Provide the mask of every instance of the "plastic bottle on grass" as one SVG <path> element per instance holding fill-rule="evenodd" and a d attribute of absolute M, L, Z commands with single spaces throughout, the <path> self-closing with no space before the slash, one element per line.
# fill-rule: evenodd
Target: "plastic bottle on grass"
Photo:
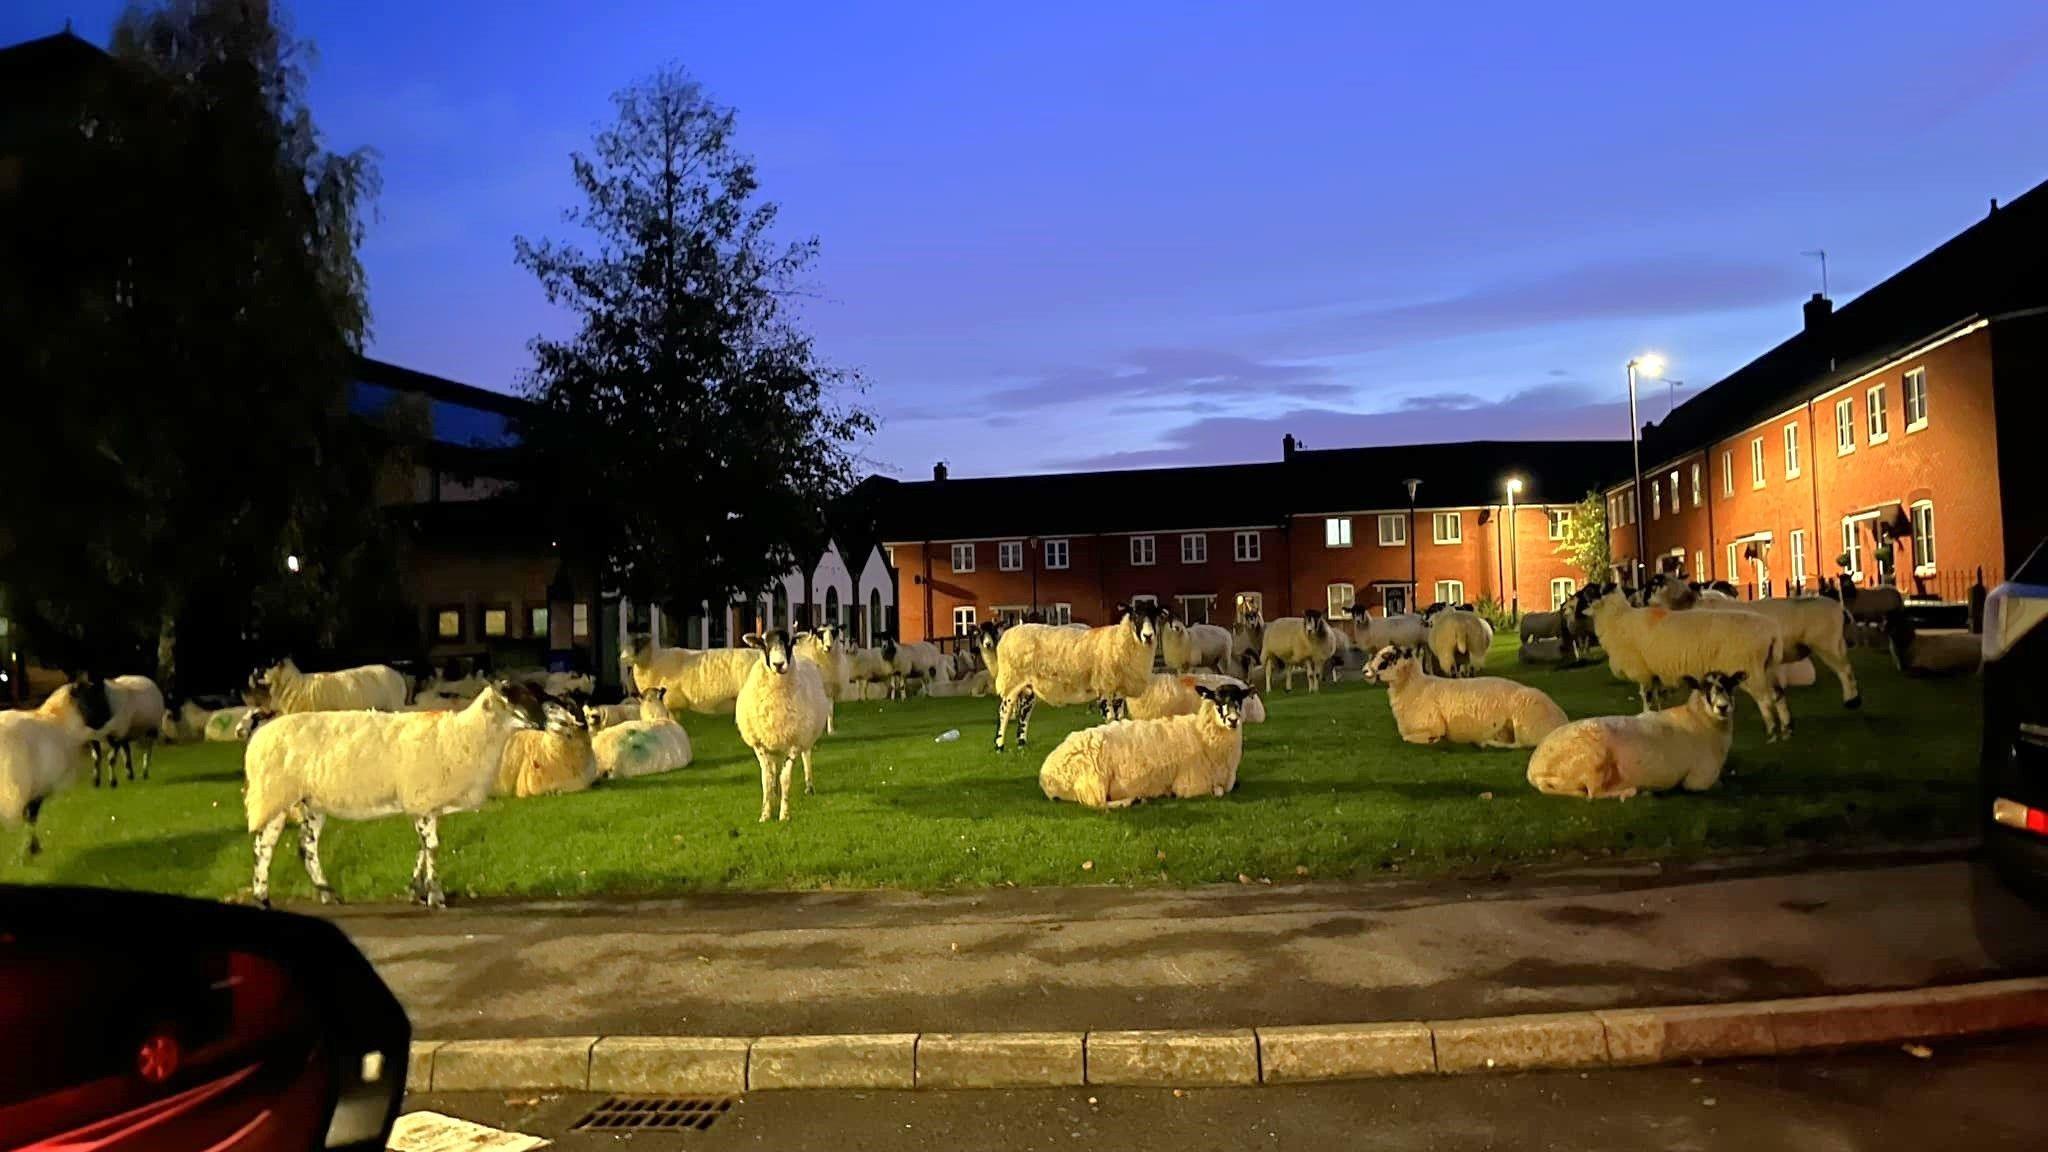
<path fill-rule="evenodd" d="M 957 729 L 949 729 L 935 738 L 935 742 L 940 743 L 950 742 L 958 740 L 962 733 Z"/>

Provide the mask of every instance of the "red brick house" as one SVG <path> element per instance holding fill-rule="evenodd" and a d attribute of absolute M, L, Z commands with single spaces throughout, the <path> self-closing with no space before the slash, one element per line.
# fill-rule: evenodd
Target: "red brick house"
<path fill-rule="evenodd" d="M 1787 594 L 1847 569 L 1866 585 L 1889 583 L 1907 592 L 1959 601 L 1978 577 L 1995 586 L 2048 532 L 2019 439 L 2047 414 L 2040 373 L 2048 366 L 2048 193 L 2037 187 L 1838 310 L 1818 294 L 1807 303 L 1801 331 L 1644 429 L 1641 522 L 1650 567 L 1736 582 L 1750 595 Z M 1625 477 L 1606 488 L 1614 557 L 1625 568 L 1638 550 L 1631 485 Z"/>

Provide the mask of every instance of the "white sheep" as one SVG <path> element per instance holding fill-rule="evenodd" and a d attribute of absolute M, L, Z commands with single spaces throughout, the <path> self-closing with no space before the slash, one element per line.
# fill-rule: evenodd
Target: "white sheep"
<path fill-rule="evenodd" d="M 1265 625 L 1263 617 L 1259 611 L 1240 598 L 1236 607 L 1236 618 L 1231 629 L 1233 652 L 1237 655 L 1239 667 L 1247 667 L 1246 655 L 1258 653 L 1262 649 Z"/>
<path fill-rule="evenodd" d="M 1170 614 L 1166 614 L 1159 640 L 1161 658 L 1169 671 L 1190 672 L 1197 668 L 1210 668 L 1221 673 L 1231 666 L 1233 639 L 1230 630 L 1204 623 L 1185 623 Z"/>
<path fill-rule="evenodd" d="M 1297 665 L 1306 669 L 1311 693 L 1319 692 L 1324 670 L 1335 650 L 1335 634 L 1322 610 L 1309 608 L 1302 616 L 1278 618 L 1266 624 L 1260 654 L 1265 676 L 1265 692 L 1271 693 L 1274 668 L 1279 667 L 1284 671 L 1284 690 L 1291 692 L 1293 676 Z"/>
<path fill-rule="evenodd" d="M 890 699 L 907 699 L 910 694 L 910 680 L 918 680 L 927 685 L 945 682 L 947 678 L 948 661 L 936 645 L 926 641 L 916 641 L 899 644 L 891 637 L 884 637 L 880 644 L 881 653 L 891 666 Z"/>
<path fill-rule="evenodd" d="M 162 739 L 168 743 L 200 742 L 204 740 L 207 722 L 211 714 L 209 710 L 195 700 L 188 699 L 166 717 L 161 733 Z"/>
<path fill-rule="evenodd" d="M 1474 675 L 1485 667 L 1493 636 L 1492 626 L 1476 612 L 1462 609 L 1449 609 L 1434 613 L 1428 621 L 1428 650 L 1440 675 L 1457 677 Z"/>
<path fill-rule="evenodd" d="M 1501 677 L 1451 678 L 1433 676 L 1423 669 L 1416 650 L 1389 647 L 1378 652 L 1366 666 L 1365 679 L 1387 684 L 1389 704 L 1401 739 L 1410 743 L 1450 742 L 1476 744 L 1487 748 L 1532 747 L 1568 719 L 1560 707 L 1540 689 Z"/>
<path fill-rule="evenodd" d="M 548 722 L 545 729 L 514 731 L 506 743 L 493 791 L 495 795 L 520 797 L 577 792 L 588 788 L 599 774 L 587 723 L 566 702 L 544 695 L 543 710 Z"/>
<path fill-rule="evenodd" d="M 152 679 L 141 675 L 121 675 L 104 681 L 111 714 L 107 724 L 95 732 L 90 748 L 93 764 L 93 786 L 101 786 L 102 740 L 106 745 L 104 757 L 108 787 L 118 787 L 113 767 L 113 753 L 122 753 L 129 781 L 135 781 L 132 743 L 139 741 L 143 744 L 143 778 L 148 779 L 155 746 L 165 727 L 166 709 L 163 693 Z"/>
<path fill-rule="evenodd" d="M 237 705 L 216 710 L 206 716 L 203 736 L 204 742 L 240 742 L 248 738 L 244 730 L 247 721 L 254 713 L 254 709 L 245 705 Z"/>
<path fill-rule="evenodd" d="M 847 639 L 844 629 L 834 624 L 826 624 L 798 640 L 795 646 L 797 655 L 818 670 L 828 701 L 834 704 L 855 698 L 851 674 L 853 661 L 847 649 Z M 828 711 L 826 731 L 829 735 L 836 731 L 834 714 L 835 710 Z"/>
<path fill-rule="evenodd" d="M 1790 733 L 1791 719 L 1785 691 L 1779 681 L 1778 626 L 1770 620 L 1744 611 L 1687 612 L 1658 607 L 1634 608 L 1618 588 L 1593 603 L 1588 610 L 1613 674 L 1638 686 L 1645 712 L 1651 711 L 1660 688 L 1681 683 L 1689 676 L 1699 681 L 1715 673 L 1745 673 L 1741 686 L 1757 703 L 1769 741 Z"/>
<path fill-rule="evenodd" d="M 1196 690 L 1205 705 L 1199 713 L 1158 719 L 1118 721 L 1076 731 L 1065 738 L 1046 758 L 1038 777 L 1048 799 L 1069 800 L 1097 809 L 1124 808 L 1143 800 L 1164 797 L 1220 796 L 1234 789 L 1242 753 L 1244 705 L 1252 690 L 1231 685 L 1213 689 L 1199 685 Z"/>
<path fill-rule="evenodd" d="M 1774 598 L 1743 602 L 1728 597 L 1713 590 L 1695 591 L 1680 583 L 1665 583 L 1652 592 L 1651 602 L 1672 608 L 1719 612 L 1740 611 L 1762 616 L 1777 625 L 1779 638 L 1778 656 L 1782 666 L 1814 657 L 1828 666 L 1840 682 L 1844 708 L 1855 709 L 1861 706 L 1860 692 L 1847 649 L 1847 618 L 1840 602 L 1819 596 Z M 1781 668 L 1780 686 L 1791 686 L 1795 674 Z"/>
<path fill-rule="evenodd" d="M 643 718 L 646 713 L 646 696 L 630 696 L 618 703 L 601 705 L 585 705 L 584 712 L 586 726 L 595 733 L 615 725 Z"/>
<path fill-rule="evenodd" d="M 1191 715 L 1200 711 L 1204 701 L 1198 690 L 1205 687 L 1213 691 L 1230 685 L 1242 689 L 1249 686 L 1241 679 L 1217 673 L 1167 673 L 1152 674 L 1144 692 L 1127 699 L 1127 712 L 1131 719 L 1155 719 L 1178 715 Z M 1261 697 L 1253 693 L 1243 701 L 1243 720 L 1248 723 L 1263 723 L 1267 717 Z"/>
<path fill-rule="evenodd" d="M 1387 647 L 1418 649 L 1427 647 L 1430 625 L 1419 614 L 1401 614 L 1373 618 L 1363 605 L 1354 604 L 1350 611 L 1353 627 L 1353 637 L 1359 648 L 1368 653 L 1375 653 Z"/>
<path fill-rule="evenodd" d="M 666 689 L 666 702 L 669 709 L 715 714 L 732 712 L 748 673 L 757 662 L 754 654 L 744 649 L 719 649 L 699 650 L 657 647 L 651 637 L 641 636 L 620 657 L 641 695 L 656 687 Z"/>
<path fill-rule="evenodd" d="M 878 645 L 853 649 L 850 653 L 849 680 L 855 691 L 855 697 L 861 699 L 872 699 L 872 686 L 880 686 L 886 695 L 893 676 L 893 667 Z"/>
<path fill-rule="evenodd" d="M 1746 679 L 1746 672 L 1682 680 L 1691 690 L 1687 700 L 1678 706 L 1638 715 L 1595 717 L 1567 723 L 1547 735 L 1532 754 L 1526 776 L 1533 787 L 1544 794 L 1625 799 L 1639 792 L 1682 787 L 1691 792 L 1713 788 L 1723 773 L 1732 740 L 1733 691 Z"/>
<path fill-rule="evenodd" d="M 289 657 L 278 664 L 250 677 L 250 705 L 284 714 L 364 710 L 398 711 L 407 704 L 407 682 L 402 674 L 387 665 L 369 665 L 332 672 L 302 673 Z"/>
<path fill-rule="evenodd" d="M 692 747 L 686 731 L 669 713 L 662 700 L 663 689 L 656 688 L 640 700 L 638 717 L 613 724 L 594 734 L 592 744 L 599 777 L 625 779 L 668 772 L 688 765 L 692 759 Z"/>
<path fill-rule="evenodd" d="M 1106 701 L 1111 716 L 1123 716 L 1127 698 L 1143 692 L 1152 673 L 1158 626 L 1157 605 L 1117 605 L 1111 625 L 1080 630 L 1037 624 L 1019 624 L 1003 634 L 999 642 L 993 687 L 1000 700 L 994 746 L 999 753 L 1004 747 L 1007 728 L 1014 715 L 1017 725 L 1017 748 L 1027 747 L 1030 716 L 1037 702 L 1065 706 Z"/>
<path fill-rule="evenodd" d="M 1964 675 L 1977 671 L 1983 660 L 1983 638 L 1966 630 L 1924 630 L 1916 627 L 1906 612 L 1898 611 L 1886 618 L 1885 627 L 1888 643 L 1896 667 L 1909 676 L 1937 676 Z"/>
<path fill-rule="evenodd" d="M 762 772 L 762 807 L 760 821 L 767 822 L 775 812 L 774 801 L 779 790 L 781 821 L 790 819 L 789 794 L 793 765 L 800 758 L 803 764 L 806 794 L 813 792 L 812 749 L 823 734 L 830 707 L 816 669 L 793 654 L 791 637 L 780 629 L 745 636 L 745 643 L 759 654 L 742 690 L 735 717 L 741 739 L 754 751 Z"/>
<path fill-rule="evenodd" d="M 318 711 L 281 715 L 258 727 L 245 754 L 247 827 L 255 835 L 254 902 L 267 908 L 271 857 L 288 815 L 301 823 L 301 856 L 323 903 L 334 900 L 318 855 L 319 835 L 326 819 L 363 820 L 402 813 L 411 816 L 421 845 L 412 879 L 412 895 L 432 908 L 446 905 L 435 864 L 440 816 L 479 807 L 492 791 L 508 740 L 515 730 L 544 728 L 548 721 L 540 695 L 521 683 L 493 684 L 460 712 Z"/>
<path fill-rule="evenodd" d="M 72 782 L 84 762 L 83 750 L 95 731 L 104 726 L 112 714 L 103 683 L 84 676 L 58 687 L 36 710 L 0 710 L 0 825 L 28 825 L 27 855 L 35 856 L 41 849 L 35 826 L 45 799 Z"/>

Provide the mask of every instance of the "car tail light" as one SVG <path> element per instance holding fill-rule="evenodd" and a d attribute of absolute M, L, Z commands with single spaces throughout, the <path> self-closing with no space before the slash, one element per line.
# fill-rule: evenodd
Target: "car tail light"
<path fill-rule="evenodd" d="M 2048 837 L 2048 811 L 2030 807 L 2008 799 L 2001 798 L 1994 801 L 1992 814 L 1995 822 L 2004 826 L 2026 831 L 2041 836 Z"/>

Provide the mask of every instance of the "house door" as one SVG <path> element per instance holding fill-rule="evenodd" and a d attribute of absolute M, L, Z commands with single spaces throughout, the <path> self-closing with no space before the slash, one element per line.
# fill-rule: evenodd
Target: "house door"
<path fill-rule="evenodd" d="M 1383 604 L 1383 613 L 1389 617 L 1408 613 L 1409 589 L 1405 586 L 1384 586 L 1382 590 Z"/>

